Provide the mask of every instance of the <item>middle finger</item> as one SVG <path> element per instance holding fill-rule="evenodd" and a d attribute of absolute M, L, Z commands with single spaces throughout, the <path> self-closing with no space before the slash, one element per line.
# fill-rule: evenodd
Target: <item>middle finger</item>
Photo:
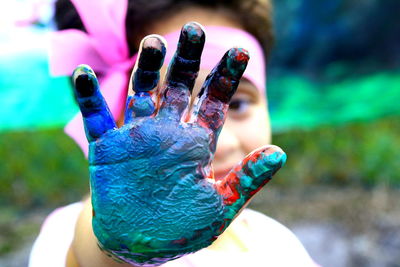
<path fill-rule="evenodd" d="M 172 60 L 167 73 L 165 85 L 162 94 L 160 109 L 160 113 L 167 111 L 174 113 L 180 119 L 182 116 L 188 109 L 190 98 L 200 67 L 200 59 L 203 49 L 205 41 L 205 35 L 201 25 L 195 22 L 189 22 L 183 26 L 181 32 L 177 50 Z"/>

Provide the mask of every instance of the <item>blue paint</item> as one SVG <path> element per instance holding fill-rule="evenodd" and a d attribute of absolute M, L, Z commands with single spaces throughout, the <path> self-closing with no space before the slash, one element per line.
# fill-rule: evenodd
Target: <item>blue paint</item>
<path fill-rule="evenodd" d="M 80 108 L 83 117 L 87 139 L 93 141 L 109 130 L 116 128 L 116 124 L 104 99 L 100 92 L 97 79 L 94 73 L 90 67 L 86 65 L 80 65 L 75 70 L 73 74 L 73 78 L 75 86 L 75 90 L 74 91 L 76 100 Z"/>
<path fill-rule="evenodd" d="M 246 187 L 235 181 L 231 183 L 239 193 L 239 198 L 232 203 L 225 203 L 223 192 L 216 187 L 205 178 L 204 170 L 208 167 L 212 159 L 210 143 L 210 130 L 195 124 L 182 123 L 167 117 L 137 118 L 134 123 L 124 126 L 120 130 L 109 131 L 95 142 L 91 142 L 89 158 L 93 209 L 95 214 L 93 218 L 93 229 L 101 247 L 119 259 L 137 265 L 157 265 L 208 246 L 223 232 L 240 210 L 250 199 L 253 191 L 258 191 L 284 163 L 286 156 L 281 152 L 263 153 L 249 156 L 249 160 L 243 162 L 243 166 L 234 174 L 238 181 L 243 177 L 248 180 Z"/>
<path fill-rule="evenodd" d="M 127 100 L 127 105 L 126 109 L 130 111 L 131 112 L 129 117 L 125 118 L 125 121 L 131 121 L 133 116 L 134 117 L 143 117 L 152 115 L 155 111 L 155 104 L 150 94 L 146 92 L 138 92 L 140 93 L 135 93 L 133 96 L 129 96 Z"/>
<path fill-rule="evenodd" d="M 89 163 L 91 194 L 93 210 L 92 226 L 100 248 L 116 260 L 138 265 L 155 266 L 209 246 L 225 229 L 255 192 L 259 190 L 283 164 L 282 151 L 274 155 L 275 148 L 267 148 L 249 155 L 226 179 L 210 182 L 208 174 L 215 149 L 218 135 L 224 122 L 230 99 L 237 87 L 249 59 L 247 52 L 241 49 L 231 49 L 212 72 L 203 89 L 194 123 L 187 123 L 181 117 L 187 107 L 191 90 L 198 72 L 200 54 L 204 44 L 204 33 L 197 24 L 191 23 L 183 27 L 179 47 L 167 76 L 167 83 L 163 91 L 161 109 L 157 111 L 153 99 L 154 89 L 159 80 L 159 70 L 165 54 L 162 42 L 156 38 L 148 38 L 144 43 L 137 70 L 133 77 L 134 95 L 128 97 L 125 125 L 119 129 L 112 127 L 109 120 L 110 114 L 98 89 L 97 81 L 91 70 L 85 69 L 75 71 L 88 79 L 76 79 L 77 96 L 89 134 Z"/>
<path fill-rule="evenodd" d="M 155 88 L 157 85 L 160 79 L 160 75 L 159 70 L 155 71 L 146 71 L 140 68 L 138 68 L 135 74 L 133 79 L 134 91 L 137 93 L 143 92 L 147 92 Z"/>
<path fill-rule="evenodd" d="M 103 248 L 125 261 L 133 261 L 140 264 L 153 264 L 165 262 L 175 257 L 196 251 L 211 244 L 222 223 L 224 209 L 221 196 L 217 193 L 212 184 L 207 181 L 200 170 L 209 164 L 211 155 L 209 148 L 209 134 L 207 130 L 196 125 L 183 125 L 168 118 L 156 118 L 141 118 L 132 125 L 126 125 L 119 130 L 108 132 L 96 141 L 91 143 L 89 156 L 92 196 L 92 202 L 95 213 L 93 220 L 93 230 Z M 187 242 L 176 242 L 184 238 Z"/>

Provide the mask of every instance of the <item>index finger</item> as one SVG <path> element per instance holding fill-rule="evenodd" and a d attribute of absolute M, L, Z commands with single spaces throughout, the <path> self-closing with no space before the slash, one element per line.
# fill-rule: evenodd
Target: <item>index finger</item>
<path fill-rule="evenodd" d="M 189 22 L 183 26 L 180 36 L 176 52 L 173 57 L 167 72 L 164 91 L 162 93 L 162 99 L 160 111 L 167 110 L 176 111 L 178 118 L 187 111 L 189 105 L 190 97 L 192 91 L 200 68 L 200 58 L 204 47 L 205 39 L 205 34 L 201 25 L 195 22 Z"/>

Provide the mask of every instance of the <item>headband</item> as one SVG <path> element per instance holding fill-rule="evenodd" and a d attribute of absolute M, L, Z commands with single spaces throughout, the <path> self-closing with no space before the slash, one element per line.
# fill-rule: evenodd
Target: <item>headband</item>
<path fill-rule="evenodd" d="M 87 32 L 71 29 L 54 32 L 51 41 L 49 56 L 50 70 L 53 76 L 69 76 L 76 67 L 81 64 L 88 64 L 97 72 L 105 75 L 99 80 L 102 93 L 116 121 L 125 106 L 126 97 L 130 74 L 138 55 L 129 58 L 129 49 L 126 37 L 125 23 L 128 0 L 101 0 L 95 1 L 71 0 L 80 16 Z M 266 72 L 263 51 L 258 41 L 250 34 L 240 29 L 220 26 L 205 26 L 207 40 L 204 47 L 200 68 L 210 70 L 216 65 L 227 50 L 233 47 L 242 47 L 249 51 L 251 59 L 243 76 L 255 85 L 260 92 L 265 96 Z M 65 127 L 65 132 L 76 141 L 86 156 L 88 155 L 88 144 L 85 134 L 82 117 L 79 112 Z M 164 62 L 168 64 L 172 59 L 179 40 L 180 31 L 175 31 L 164 36 L 169 47 Z"/>

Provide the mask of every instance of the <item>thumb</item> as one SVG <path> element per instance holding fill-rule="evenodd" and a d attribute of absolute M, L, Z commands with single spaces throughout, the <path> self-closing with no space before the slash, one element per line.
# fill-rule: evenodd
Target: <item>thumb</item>
<path fill-rule="evenodd" d="M 271 180 L 272 176 L 285 164 L 287 156 L 279 147 L 270 145 L 268 146 L 262 147 L 254 151 L 247 156 L 226 175 L 223 179 L 216 182 L 215 185 L 217 191 L 222 197 L 223 201 L 226 206 L 226 213 L 225 217 L 227 221 L 232 220 L 241 209 L 251 198 L 257 192 L 267 183 Z"/>

